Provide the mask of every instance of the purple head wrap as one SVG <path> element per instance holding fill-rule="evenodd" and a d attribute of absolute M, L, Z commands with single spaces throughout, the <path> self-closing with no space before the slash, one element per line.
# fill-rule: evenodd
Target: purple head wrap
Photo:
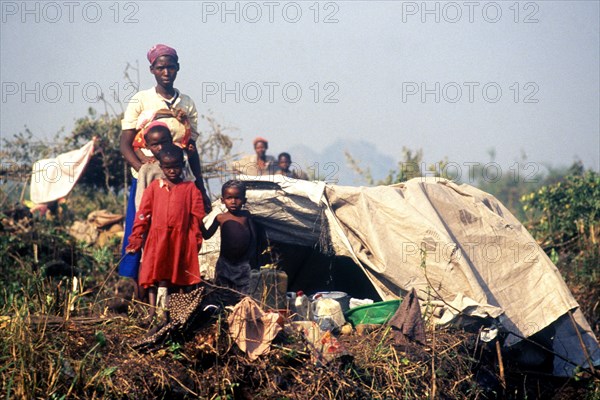
<path fill-rule="evenodd" d="M 150 49 L 147 54 L 147 57 L 151 65 L 153 65 L 157 58 L 161 56 L 169 56 L 173 57 L 178 62 L 178 56 L 176 50 L 170 47 L 163 44 L 157 44 Z"/>

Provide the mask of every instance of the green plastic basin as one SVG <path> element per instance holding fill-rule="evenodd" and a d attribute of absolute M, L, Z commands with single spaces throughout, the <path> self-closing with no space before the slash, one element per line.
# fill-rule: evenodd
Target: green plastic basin
<path fill-rule="evenodd" d="M 390 301 L 379 302 L 356 307 L 349 310 L 345 313 L 346 320 L 351 322 L 354 326 L 362 324 L 384 324 L 393 316 L 399 307 L 401 300 L 388 300 Z"/>

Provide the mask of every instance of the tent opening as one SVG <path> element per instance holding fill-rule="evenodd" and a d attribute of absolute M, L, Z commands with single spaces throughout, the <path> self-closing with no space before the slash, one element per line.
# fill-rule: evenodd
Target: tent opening
<path fill-rule="evenodd" d="M 271 241 L 273 252 L 278 258 L 278 267 L 288 275 L 288 291 L 296 292 L 300 290 L 309 295 L 321 291 L 342 291 L 355 298 L 368 298 L 378 302 L 382 300 L 373 285 L 360 267 L 355 264 L 351 258 L 324 254 L 317 249 L 311 247 Z M 262 265 L 271 262 L 271 255 L 262 255 L 260 261 Z"/>

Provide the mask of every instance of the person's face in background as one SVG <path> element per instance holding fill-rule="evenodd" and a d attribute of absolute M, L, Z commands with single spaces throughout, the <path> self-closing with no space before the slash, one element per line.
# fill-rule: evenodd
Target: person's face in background
<path fill-rule="evenodd" d="M 254 147 L 256 153 L 259 158 L 263 158 L 265 157 L 268 146 L 265 142 L 259 141 L 259 143 L 258 141 Z"/>
<path fill-rule="evenodd" d="M 291 160 L 287 157 L 283 156 L 279 158 L 278 163 L 279 168 L 283 171 L 288 172 L 291 164 Z"/>

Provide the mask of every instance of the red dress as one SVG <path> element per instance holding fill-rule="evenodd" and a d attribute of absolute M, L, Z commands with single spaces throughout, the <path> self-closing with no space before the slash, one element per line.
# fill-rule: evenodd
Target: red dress
<path fill-rule="evenodd" d="M 128 248 L 139 250 L 145 242 L 139 277 L 139 284 L 144 287 L 154 285 L 163 280 L 169 281 L 172 285 L 183 286 L 196 284 L 201 281 L 199 268 L 198 253 L 202 240 L 199 224 L 205 215 L 201 193 L 192 182 L 182 182 L 176 185 L 169 187 L 164 179 L 156 179 L 145 189 L 129 240 Z"/>

